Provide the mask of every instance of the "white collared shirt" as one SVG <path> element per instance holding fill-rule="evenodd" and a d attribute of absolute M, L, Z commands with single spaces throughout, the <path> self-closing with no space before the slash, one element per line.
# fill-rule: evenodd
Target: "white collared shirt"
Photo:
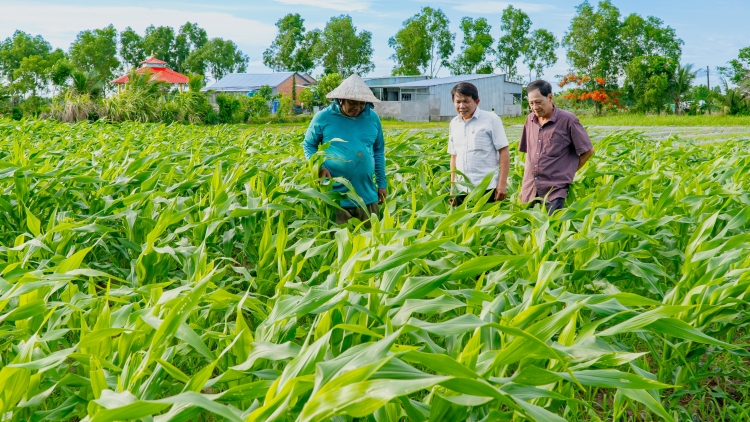
<path fill-rule="evenodd" d="M 478 185 L 487 174 L 494 172 L 494 176 L 487 189 L 493 189 L 497 187 L 499 176 L 499 150 L 508 146 L 508 141 L 500 117 L 494 113 L 481 110 L 477 108 L 469 120 L 465 122 L 459 114 L 451 120 L 449 127 L 448 153 L 456 156 L 456 168 L 467 176 L 471 184 Z M 456 186 L 459 192 L 468 192 L 470 189 L 457 183 Z M 462 177 L 457 175 L 456 182 L 462 181 Z"/>

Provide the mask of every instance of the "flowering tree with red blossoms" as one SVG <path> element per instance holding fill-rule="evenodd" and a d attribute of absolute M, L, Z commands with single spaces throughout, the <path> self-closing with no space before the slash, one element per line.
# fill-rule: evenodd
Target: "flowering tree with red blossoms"
<path fill-rule="evenodd" d="M 604 109 L 613 109 L 621 107 L 619 96 L 620 92 L 616 90 L 617 86 L 607 86 L 607 80 L 604 78 L 592 78 L 587 76 L 572 74 L 568 74 L 560 81 L 559 86 L 562 87 L 573 84 L 574 87 L 565 92 L 562 96 L 566 99 L 581 104 L 593 104 L 597 110 L 597 114 L 601 114 Z"/>

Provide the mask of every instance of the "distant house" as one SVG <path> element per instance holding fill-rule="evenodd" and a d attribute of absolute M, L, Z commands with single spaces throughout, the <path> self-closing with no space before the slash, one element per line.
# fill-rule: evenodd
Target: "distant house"
<path fill-rule="evenodd" d="M 212 101 L 215 99 L 215 93 L 220 92 L 226 92 L 251 96 L 263 86 L 269 86 L 272 90 L 272 94 L 282 93 L 291 96 L 293 87 L 296 82 L 296 93 L 310 86 L 318 84 L 316 80 L 306 73 L 298 72 L 278 72 L 276 73 L 257 74 L 243 73 L 230 74 L 208 86 L 204 87 L 201 91 L 214 93 L 211 97 Z"/>
<path fill-rule="evenodd" d="M 475 74 L 429 79 L 425 76 L 411 77 L 370 78 L 365 80 L 375 96 L 382 101 L 374 105 L 376 112 L 382 117 L 410 121 L 434 121 L 449 120 L 457 114 L 452 102 L 451 91 L 458 82 L 470 82 L 478 87 L 481 110 L 491 111 L 501 116 L 517 116 L 521 114 L 521 106 L 522 84 L 508 81 L 505 74 Z M 417 78 L 411 80 L 401 78 Z"/>
<path fill-rule="evenodd" d="M 188 78 L 187 76 L 172 70 L 167 67 L 167 62 L 155 58 L 153 55 L 149 58 L 139 63 L 144 66 L 136 70 L 136 73 L 141 74 L 145 72 L 151 75 L 150 80 L 164 82 L 172 85 L 176 85 L 181 93 L 185 84 L 188 84 Z M 122 84 L 128 83 L 129 76 L 126 74 L 110 82 L 118 85 L 118 93 Z"/>

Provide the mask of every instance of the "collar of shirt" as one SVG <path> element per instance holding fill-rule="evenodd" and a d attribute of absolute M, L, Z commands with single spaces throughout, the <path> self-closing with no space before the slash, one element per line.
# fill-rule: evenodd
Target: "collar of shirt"
<path fill-rule="evenodd" d="M 477 115 L 481 110 L 477 107 L 474 112 L 472 116 L 472 117 L 467 120 L 465 120 L 459 115 L 457 115 L 454 119 L 455 121 L 460 122 L 466 124 L 476 119 L 477 120 L 479 119 Z"/>
<path fill-rule="evenodd" d="M 558 112 L 558 108 L 557 107 L 553 105 L 553 112 L 549 119 L 548 118 L 547 123 L 551 122 L 555 123 Z M 539 125 L 539 121 L 536 115 L 532 113 L 532 121 L 541 127 L 541 125 Z"/>
<path fill-rule="evenodd" d="M 340 105 L 337 100 L 333 100 L 331 106 L 331 110 L 333 114 L 338 115 L 351 119 L 356 119 L 361 116 L 366 115 L 364 116 L 369 116 L 370 110 L 373 106 L 372 103 L 366 103 L 366 104 L 361 113 L 356 116 L 349 116 L 343 113 Z"/>

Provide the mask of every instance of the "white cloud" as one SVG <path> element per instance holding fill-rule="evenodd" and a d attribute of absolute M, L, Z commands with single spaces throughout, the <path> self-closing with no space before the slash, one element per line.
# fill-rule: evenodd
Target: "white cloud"
<path fill-rule="evenodd" d="M 472 1 L 474 2 L 465 3 L 453 7 L 453 9 L 465 12 L 480 14 L 499 14 L 510 5 L 511 5 L 528 13 L 541 12 L 547 11 L 555 8 L 555 6 L 549 4 L 535 3 L 509 2 L 497 1 Z"/>
<path fill-rule="evenodd" d="M 363 11 L 370 7 L 370 2 L 363 0 L 274 0 L 277 2 L 286 4 L 303 5 L 348 12 Z"/>
<path fill-rule="evenodd" d="M 87 29 L 102 28 L 112 23 L 119 32 L 129 26 L 142 34 L 146 27 L 152 24 L 156 26 L 171 26 L 176 30 L 187 21 L 196 23 L 206 30 L 209 37 L 218 37 L 230 39 L 240 46 L 261 47 L 269 46 L 276 34 L 276 29 L 273 24 L 249 19 L 239 18 L 227 13 L 215 12 L 202 12 L 173 9 L 125 6 L 93 6 L 89 7 L 60 5 L 55 3 L 27 5 L 19 3 L 2 6 L 3 11 L 0 15 L 0 37 L 4 38 L 11 35 L 13 30 L 18 29 L 34 35 L 40 34 L 55 47 L 60 47 L 66 50 L 75 39 L 78 32 Z"/>

